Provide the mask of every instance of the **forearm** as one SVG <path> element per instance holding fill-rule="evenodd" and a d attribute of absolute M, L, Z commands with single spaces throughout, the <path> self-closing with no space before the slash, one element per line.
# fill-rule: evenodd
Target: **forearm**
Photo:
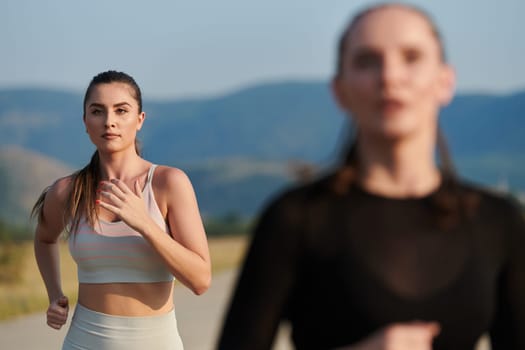
<path fill-rule="evenodd" d="M 35 239 L 34 244 L 35 257 L 41 275 L 45 285 L 50 302 L 58 298 L 63 295 L 60 276 L 60 261 L 58 248 L 58 244 L 55 242 L 46 242 Z"/>
<path fill-rule="evenodd" d="M 207 290 L 211 282 L 211 267 L 210 262 L 195 252 L 187 248 L 160 229 L 156 224 L 150 224 L 143 231 L 143 236 L 152 246 L 166 264 L 174 276 L 181 282 L 189 288 L 196 294 L 200 295 Z"/>
<path fill-rule="evenodd" d="M 114 179 L 109 183 L 103 182 L 101 194 L 104 200 L 98 201 L 98 205 L 118 215 L 120 219 L 143 236 L 163 260 L 174 276 L 197 294 L 201 294 L 208 288 L 211 278 L 211 268 L 206 239 L 195 198 L 189 181 L 186 176 L 179 171 L 172 171 L 172 188 L 165 184 L 160 190 L 166 198 L 167 213 L 165 218 L 170 224 L 170 231 L 174 233 L 173 237 L 166 233 L 150 216 L 143 200 L 138 182 L 135 182 L 135 192 L 131 191 L 124 182 Z"/>

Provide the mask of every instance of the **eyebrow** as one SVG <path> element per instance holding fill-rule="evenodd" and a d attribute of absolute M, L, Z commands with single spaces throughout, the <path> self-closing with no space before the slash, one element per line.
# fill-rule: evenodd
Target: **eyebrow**
<path fill-rule="evenodd" d="M 127 102 L 119 102 L 121 103 L 114 104 L 113 107 L 118 107 L 128 105 L 126 106 L 132 107 L 131 104 L 130 104 Z"/>
<path fill-rule="evenodd" d="M 113 108 L 117 107 L 126 106 L 133 107 L 127 102 L 119 102 L 121 103 L 117 103 L 112 106 Z M 88 108 L 94 107 L 105 108 L 106 106 L 100 103 L 98 103 L 94 102 L 89 105 Z"/>
<path fill-rule="evenodd" d="M 358 47 L 353 50 L 352 50 L 355 55 L 368 54 L 381 54 L 381 50 L 375 48 L 371 46 L 358 46 Z"/>
<path fill-rule="evenodd" d="M 365 54 L 381 55 L 382 54 L 382 50 L 374 47 L 373 46 L 369 46 L 363 45 L 364 46 L 359 46 L 353 49 L 353 55 L 357 56 Z M 425 51 L 423 50 L 416 45 L 410 44 L 405 44 L 407 45 L 403 45 L 399 48 L 403 51 L 408 51 L 406 50 L 413 51 L 421 52 Z"/>

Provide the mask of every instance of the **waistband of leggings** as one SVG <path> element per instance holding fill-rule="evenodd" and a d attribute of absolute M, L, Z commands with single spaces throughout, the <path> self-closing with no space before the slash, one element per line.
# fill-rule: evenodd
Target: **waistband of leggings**
<path fill-rule="evenodd" d="M 175 314 L 174 309 L 166 313 L 157 315 L 137 316 L 130 316 L 112 315 L 92 310 L 80 304 L 77 304 L 75 310 L 75 315 L 79 317 L 85 322 L 98 324 L 99 323 L 109 326 L 112 325 L 118 326 L 143 327 L 157 327 L 158 325 L 167 321 L 171 321 L 175 320 Z"/>

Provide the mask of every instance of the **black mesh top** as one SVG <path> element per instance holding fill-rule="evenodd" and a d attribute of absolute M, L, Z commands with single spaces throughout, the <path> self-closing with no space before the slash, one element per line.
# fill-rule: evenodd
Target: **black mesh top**
<path fill-rule="evenodd" d="M 520 207 L 510 199 L 461 182 L 444 181 L 435 192 L 422 198 L 394 199 L 371 194 L 354 185 L 346 194 L 337 194 L 329 189 L 332 175 L 320 180 L 288 191 L 271 202 L 259 220 L 227 313 L 218 348 L 226 350 L 243 349 L 270 349 L 280 320 L 286 319 L 291 323 L 293 343 L 297 349 L 330 349 L 355 343 L 391 323 L 416 321 L 438 321 L 442 332 L 434 339 L 433 349 L 472 349 L 481 335 L 489 331 L 493 350 L 525 349 L 525 225 Z M 475 204 L 461 219 L 444 224 L 445 213 L 435 200 L 445 194 L 459 191 L 476 199 Z"/>

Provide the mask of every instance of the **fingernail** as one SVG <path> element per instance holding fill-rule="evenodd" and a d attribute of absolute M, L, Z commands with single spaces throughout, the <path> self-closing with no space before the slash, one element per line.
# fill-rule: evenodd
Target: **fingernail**
<path fill-rule="evenodd" d="M 95 201 L 96 204 L 100 204 L 100 200 L 98 199 L 96 200 Z"/>

